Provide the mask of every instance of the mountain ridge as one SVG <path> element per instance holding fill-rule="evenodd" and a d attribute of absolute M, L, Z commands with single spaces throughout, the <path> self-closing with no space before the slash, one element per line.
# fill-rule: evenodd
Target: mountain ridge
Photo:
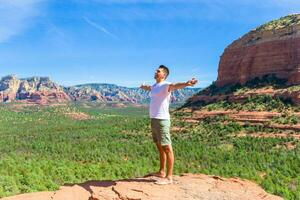
<path fill-rule="evenodd" d="M 137 87 L 127 87 L 109 83 L 85 83 L 67 87 L 60 85 L 53 81 L 48 77 L 44 77 L 34 76 L 26 78 L 19 78 L 15 75 L 8 75 L 0 78 L 0 102 L 16 102 L 35 103 L 44 105 L 54 103 L 65 103 L 75 101 L 92 101 L 106 103 L 116 102 L 117 103 L 143 104 L 149 102 L 149 92 L 143 90 Z M 172 94 L 172 102 L 176 103 L 185 101 L 189 97 L 200 90 L 200 88 L 186 88 L 181 90 L 175 91 Z"/>

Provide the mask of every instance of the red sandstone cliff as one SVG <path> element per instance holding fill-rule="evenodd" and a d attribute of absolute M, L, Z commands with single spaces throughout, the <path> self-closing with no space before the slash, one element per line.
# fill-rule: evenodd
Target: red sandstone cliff
<path fill-rule="evenodd" d="M 247 81 L 256 77 L 261 77 L 267 74 L 273 74 L 280 78 L 287 79 L 290 84 L 300 84 L 300 15 L 289 15 L 261 26 L 256 29 L 251 31 L 234 42 L 227 47 L 221 57 L 218 70 L 218 77 L 216 83 L 217 86 L 223 86 L 229 84 L 239 83 L 243 84 Z"/>

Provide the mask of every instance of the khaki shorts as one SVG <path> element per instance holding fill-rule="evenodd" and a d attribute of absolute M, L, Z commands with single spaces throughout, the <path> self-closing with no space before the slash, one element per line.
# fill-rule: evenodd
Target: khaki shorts
<path fill-rule="evenodd" d="M 151 118 L 151 128 L 153 141 L 156 143 L 160 143 L 163 146 L 167 145 L 171 145 L 170 128 L 170 126 L 171 124 L 169 119 L 159 119 Z"/>

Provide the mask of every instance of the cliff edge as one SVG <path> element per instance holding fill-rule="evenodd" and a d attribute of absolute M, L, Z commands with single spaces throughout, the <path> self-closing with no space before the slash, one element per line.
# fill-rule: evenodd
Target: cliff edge
<path fill-rule="evenodd" d="M 140 178 L 114 181 L 88 181 L 84 183 L 60 187 L 60 189 L 54 192 L 41 192 L 18 195 L 16 196 L 3 198 L 2 200 L 83 200 L 138 200 L 161 200 L 165 199 L 172 200 L 179 200 L 184 199 L 188 200 L 192 199 L 207 200 L 211 199 L 218 200 L 276 200 L 280 200 L 283 198 L 277 196 L 271 195 L 267 193 L 256 184 L 250 181 L 237 178 L 223 178 L 215 176 L 211 176 L 200 174 L 186 174 L 174 177 L 174 183 L 170 185 L 155 185 L 155 177 Z"/>

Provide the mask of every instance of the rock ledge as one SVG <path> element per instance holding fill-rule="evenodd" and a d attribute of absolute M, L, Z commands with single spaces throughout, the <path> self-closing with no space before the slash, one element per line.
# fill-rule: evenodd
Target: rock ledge
<path fill-rule="evenodd" d="M 41 192 L 18 195 L 16 196 L 3 198 L 2 200 L 83 200 L 139 200 L 161 200 L 165 199 L 172 200 L 188 200 L 192 199 L 211 200 L 211 199 L 218 200 L 281 200 L 282 198 L 267 193 L 256 184 L 250 181 L 237 178 L 223 178 L 216 176 L 211 176 L 200 174 L 186 174 L 174 177 L 174 184 L 170 185 L 155 185 L 155 177 L 138 178 L 132 179 L 113 181 L 88 181 L 84 183 L 60 187 L 59 191 L 51 192 Z"/>

